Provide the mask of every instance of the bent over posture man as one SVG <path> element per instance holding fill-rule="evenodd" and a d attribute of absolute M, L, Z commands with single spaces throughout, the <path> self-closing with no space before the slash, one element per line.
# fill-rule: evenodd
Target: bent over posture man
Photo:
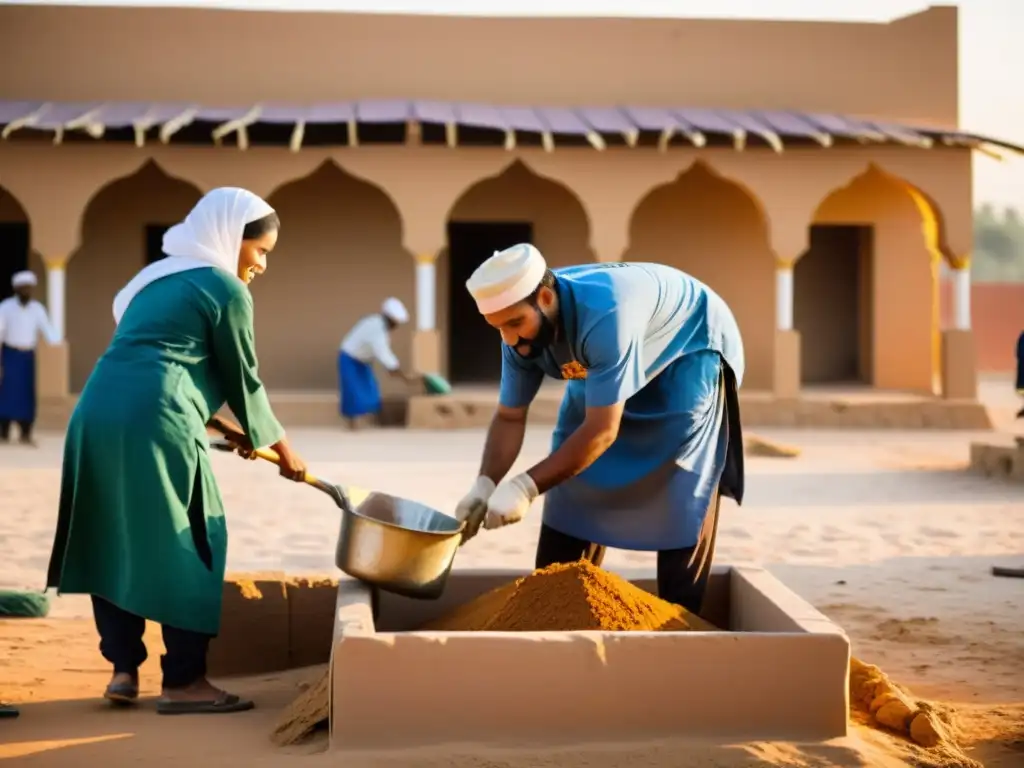
<path fill-rule="evenodd" d="M 588 557 L 599 564 L 605 547 L 657 551 L 659 596 L 697 613 L 701 606 L 713 555 L 720 492 L 741 502 L 743 491 L 742 439 L 737 391 L 744 372 L 744 351 L 737 323 L 724 301 L 703 283 L 672 267 L 645 263 L 590 264 L 549 271 L 539 250 L 523 243 L 495 254 L 475 271 L 466 285 L 486 321 L 499 332 L 503 343 L 499 407 L 488 432 L 479 476 L 456 510 L 469 535 L 520 521 L 538 496 L 545 494 L 543 523 L 536 553 L 536 567 Z M 529 407 L 545 376 L 568 380 L 549 456 L 522 474 L 504 479 L 521 450 Z"/>

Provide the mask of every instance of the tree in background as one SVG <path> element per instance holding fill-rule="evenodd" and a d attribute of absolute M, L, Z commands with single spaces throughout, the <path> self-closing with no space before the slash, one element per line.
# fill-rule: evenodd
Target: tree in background
<path fill-rule="evenodd" d="M 998 213 L 992 204 L 985 203 L 976 210 L 974 216 L 974 250 L 972 262 L 972 279 L 976 282 L 1024 282 L 1024 218 L 1017 209 L 1008 207 Z"/>

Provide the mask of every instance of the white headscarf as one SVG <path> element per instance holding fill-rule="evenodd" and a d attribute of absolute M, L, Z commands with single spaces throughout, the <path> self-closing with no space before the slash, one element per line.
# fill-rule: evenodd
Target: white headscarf
<path fill-rule="evenodd" d="M 29 270 L 24 270 L 15 273 L 12 275 L 11 284 L 13 288 L 37 286 L 37 279 L 34 273 Z"/>
<path fill-rule="evenodd" d="M 403 324 L 407 322 L 409 318 L 408 312 L 402 302 L 397 297 L 390 297 L 383 302 L 381 309 L 382 313 L 396 323 Z"/>
<path fill-rule="evenodd" d="M 167 230 L 163 238 L 162 247 L 166 257 L 143 268 L 116 296 L 113 303 L 114 320 L 118 323 L 134 297 L 150 283 L 173 274 L 197 268 L 212 267 L 221 269 L 236 277 L 243 232 L 245 226 L 274 212 L 270 205 L 256 195 L 242 188 L 224 187 L 212 190 L 199 201 L 183 221 Z"/>

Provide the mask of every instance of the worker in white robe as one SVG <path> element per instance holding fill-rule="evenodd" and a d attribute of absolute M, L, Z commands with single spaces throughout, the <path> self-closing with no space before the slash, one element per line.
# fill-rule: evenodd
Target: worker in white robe
<path fill-rule="evenodd" d="M 36 348 L 40 334 L 51 344 L 59 344 L 59 338 L 43 305 L 31 297 L 38 281 L 32 271 L 25 270 L 12 275 L 13 296 L 0 302 L 0 442 L 8 442 L 11 437 L 11 424 L 16 423 L 20 430 L 20 442 L 25 445 L 34 445 L 32 432 L 36 417 Z"/>
<path fill-rule="evenodd" d="M 403 371 L 399 360 L 392 350 L 390 337 L 395 328 L 409 321 L 409 315 L 403 303 L 392 296 L 384 301 L 379 312 L 361 318 L 343 339 L 338 356 L 338 372 L 340 391 L 340 412 L 350 428 L 355 429 L 368 418 L 378 422 L 382 406 L 382 400 L 379 385 L 372 366 L 375 360 L 392 376 L 402 379 L 408 383 L 413 383 L 420 378 Z"/>

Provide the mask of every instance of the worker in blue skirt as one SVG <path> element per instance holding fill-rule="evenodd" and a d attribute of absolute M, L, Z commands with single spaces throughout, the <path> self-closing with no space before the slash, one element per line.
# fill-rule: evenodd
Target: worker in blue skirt
<path fill-rule="evenodd" d="M 399 298 L 391 297 L 382 302 L 380 311 L 361 318 L 343 339 L 338 356 L 338 376 L 340 391 L 340 411 L 350 429 L 355 429 L 368 420 L 378 421 L 382 408 L 382 400 L 379 386 L 373 367 L 375 360 L 391 375 L 412 384 L 420 378 L 404 372 L 398 359 L 391 347 L 390 336 L 393 331 L 409 320 L 408 312 Z"/>
<path fill-rule="evenodd" d="M 36 350 L 39 337 L 43 336 L 49 344 L 59 344 L 59 337 L 43 305 L 31 296 L 38 281 L 32 271 L 24 270 L 12 275 L 13 296 L 0 302 L 0 442 L 8 442 L 12 423 L 16 423 L 20 431 L 19 438 L 22 445 L 35 445 L 32 433 L 37 411 L 36 392 Z"/>
<path fill-rule="evenodd" d="M 538 249 L 524 243 L 495 254 L 475 271 L 466 284 L 485 320 L 499 332 L 503 343 L 499 405 L 487 435 L 479 476 L 455 512 L 471 536 L 480 523 L 488 530 L 521 521 L 538 495 L 545 495 L 543 521 L 535 559 L 538 568 L 588 557 L 599 564 L 605 547 L 658 552 L 658 591 L 662 598 L 699 612 L 713 557 L 720 494 L 743 500 L 742 436 L 737 391 L 744 373 L 744 351 L 737 323 L 725 302 L 707 286 L 675 268 L 649 263 L 593 264 L 550 270 Z M 522 447 L 528 410 L 545 376 L 568 381 L 548 457 L 523 473 L 506 478 Z"/>

